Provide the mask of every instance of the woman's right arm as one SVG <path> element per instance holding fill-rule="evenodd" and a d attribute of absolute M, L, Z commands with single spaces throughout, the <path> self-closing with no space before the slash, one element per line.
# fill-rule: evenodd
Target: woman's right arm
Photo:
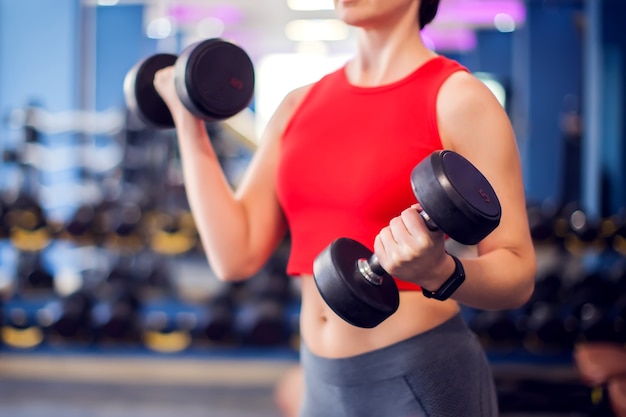
<path fill-rule="evenodd" d="M 203 122 L 186 110 L 175 92 L 173 78 L 173 67 L 158 71 L 155 77 L 155 87 L 170 109 L 175 123 L 183 168 L 186 193 L 207 258 L 214 272 L 220 279 L 232 281 L 248 278 L 258 271 L 269 258 L 285 234 L 287 225 L 277 197 L 275 179 L 279 158 L 280 141 L 285 127 L 303 95 L 302 89 L 292 92 L 283 101 L 268 124 L 243 178 L 236 191 L 232 189 L 223 172 L 209 138 Z"/>

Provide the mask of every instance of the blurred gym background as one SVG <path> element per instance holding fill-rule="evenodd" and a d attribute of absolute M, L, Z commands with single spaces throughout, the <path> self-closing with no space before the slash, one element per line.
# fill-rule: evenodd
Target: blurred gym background
<path fill-rule="evenodd" d="M 273 386 L 298 357 L 298 285 L 283 272 L 290 245 L 287 239 L 261 272 L 245 283 L 227 285 L 216 280 L 203 254 L 188 208 L 173 131 L 144 129 L 127 116 L 122 87 L 124 75 L 138 60 L 158 52 L 178 53 L 193 41 L 216 37 L 233 40 L 247 51 L 256 66 L 256 92 L 250 107 L 232 119 L 207 125 L 227 175 L 234 187 L 254 151 L 259 133 L 284 93 L 341 65 L 351 53 L 353 31 L 334 19 L 331 0 L 0 0 L 0 417 L 59 416 L 156 417 L 175 416 L 279 416 L 272 399 Z M 623 28 L 625 0 L 441 0 L 441 12 L 425 35 L 432 48 L 463 63 L 493 89 L 513 121 L 522 158 L 529 216 L 539 259 L 536 293 L 527 305 L 514 311 L 489 312 L 466 309 L 464 314 L 485 345 L 494 369 L 503 416 L 611 416 L 602 393 L 580 384 L 571 358 L 575 344 L 586 339 L 626 343 L 626 136 L 624 122 L 626 32 Z"/>

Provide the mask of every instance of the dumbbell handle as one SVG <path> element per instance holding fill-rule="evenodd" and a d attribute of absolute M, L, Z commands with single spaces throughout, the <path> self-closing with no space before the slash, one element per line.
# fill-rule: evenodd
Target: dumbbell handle
<path fill-rule="evenodd" d="M 367 260 L 363 258 L 357 260 L 357 267 L 365 279 L 374 285 L 382 285 L 382 280 L 384 275 L 388 274 L 380 264 L 377 256 L 374 252 Z M 439 229 L 429 215 L 423 210 L 418 211 L 422 217 L 428 229 L 432 231 L 437 231 Z"/>
<path fill-rule="evenodd" d="M 388 273 L 382 267 L 379 262 L 377 255 L 374 252 L 369 259 L 361 258 L 357 260 L 357 266 L 362 276 L 369 282 L 374 285 L 381 285 L 383 280 L 383 276 Z"/>
<path fill-rule="evenodd" d="M 430 231 L 437 231 L 440 229 L 439 228 L 431 217 L 423 210 L 418 210 L 419 213 L 423 219 L 427 227 Z"/>

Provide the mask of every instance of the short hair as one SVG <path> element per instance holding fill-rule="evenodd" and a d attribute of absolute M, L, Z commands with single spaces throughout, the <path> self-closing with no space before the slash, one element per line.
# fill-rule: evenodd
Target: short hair
<path fill-rule="evenodd" d="M 419 21 L 420 29 L 422 29 L 428 24 L 433 21 L 437 13 L 439 5 L 440 0 L 421 0 L 419 11 Z"/>

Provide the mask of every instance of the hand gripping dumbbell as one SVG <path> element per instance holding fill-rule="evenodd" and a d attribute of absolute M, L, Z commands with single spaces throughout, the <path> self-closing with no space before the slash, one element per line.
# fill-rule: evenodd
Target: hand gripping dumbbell
<path fill-rule="evenodd" d="M 174 66 L 175 87 L 180 100 L 191 113 L 206 121 L 217 121 L 233 116 L 242 110 L 250 103 L 254 89 L 254 68 L 251 60 L 245 51 L 237 45 L 214 37 L 188 46 L 179 56 L 162 53 L 151 56 L 139 62 L 129 70 L 124 79 L 124 94 L 128 111 L 148 127 L 159 129 L 173 128 L 174 124 L 170 111 L 154 87 L 153 82 L 155 73 L 165 67 Z"/>
<path fill-rule="evenodd" d="M 501 213 L 500 203 L 492 187 L 480 171 L 459 154 L 448 150 L 434 152 L 417 165 L 412 171 L 410 180 L 414 194 L 422 208 L 420 213 L 430 231 L 440 230 L 459 243 L 470 245 L 478 243 L 499 225 Z M 380 266 L 377 256 L 360 242 L 346 238 L 339 238 L 334 241 L 317 256 L 314 262 L 314 279 L 322 297 L 331 309 L 344 320 L 355 326 L 366 328 L 375 327 L 395 312 L 399 305 L 398 289 L 392 277 Z"/>

